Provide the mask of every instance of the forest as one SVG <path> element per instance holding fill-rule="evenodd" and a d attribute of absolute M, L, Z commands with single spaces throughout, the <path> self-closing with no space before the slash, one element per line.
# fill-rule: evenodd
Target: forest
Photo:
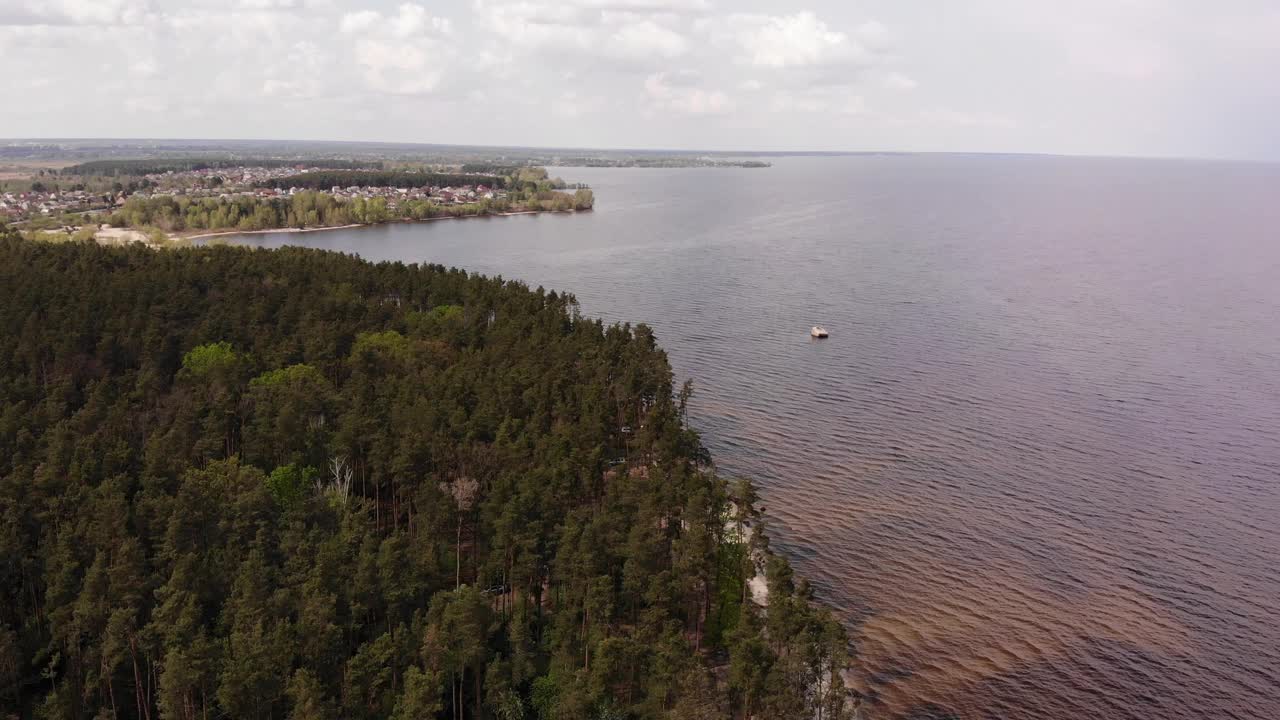
<path fill-rule="evenodd" d="M 401 199 L 392 204 L 382 197 L 345 199 L 317 191 L 301 191 L 290 196 L 265 198 L 245 195 L 200 198 L 166 195 L 148 197 L 134 196 L 105 218 L 108 223 L 117 227 L 156 228 L 168 233 L 205 230 L 229 230 L 252 231 L 283 228 L 328 227 L 356 224 L 376 224 L 399 220 L 421 220 L 439 217 L 464 217 L 523 211 L 562 211 L 591 209 L 594 203 L 592 191 L 581 188 L 572 194 L 548 190 L 513 191 L 509 197 L 445 204 L 426 199 Z"/>
<path fill-rule="evenodd" d="M 378 187 L 417 188 L 439 186 L 485 185 L 491 188 L 502 188 L 506 186 L 506 178 L 498 175 L 487 176 L 420 171 L 381 171 L 335 170 L 331 171 L 313 171 L 287 177 L 270 179 L 257 183 L 256 187 L 280 189 L 299 188 L 319 190 L 328 190 L 334 187 Z"/>
<path fill-rule="evenodd" d="M 95 160 L 65 167 L 60 172 L 64 175 L 136 176 L 161 173 L 244 167 L 285 168 L 301 165 L 309 167 L 343 170 L 350 170 L 382 166 L 381 162 L 358 161 L 320 158 L 290 159 L 251 157 L 235 158 L 192 157 L 188 158 L 160 158 Z"/>
<path fill-rule="evenodd" d="M 848 717 L 852 711 L 841 678 L 849 645 L 843 630 L 781 556 L 771 553 L 751 483 L 721 477 L 685 415 L 692 387 L 675 387 L 667 357 L 645 325 L 608 325 L 582 315 L 572 295 L 434 265 L 373 264 L 342 254 L 303 249 L 105 247 L 86 242 L 36 243 L 0 230 L 0 717 L 167 720 L 250 719 L 655 720 Z M 760 603 L 750 579 L 764 579 L 768 600 Z"/>
<path fill-rule="evenodd" d="M 514 175 L 525 166 L 521 165 L 507 164 L 488 162 L 474 162 L 470 163 L 464 163 L 461 167 L 461 171 L 465 173 L 488 174 L 506 176 Z"/>

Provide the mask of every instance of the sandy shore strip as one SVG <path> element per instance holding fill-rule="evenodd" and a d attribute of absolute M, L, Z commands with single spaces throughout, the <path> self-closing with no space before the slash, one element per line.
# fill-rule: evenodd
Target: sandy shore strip
<path fill-rule="evenodd" d="M 258 230 L 226 230 L 188 235 L 180 233 L 170 235 L 170 239 L 181 240 L 191 240 L 228 235 L 241 235 L 287 233 L 303 233 L 354 228 L 367 226 L 364 224 L 356 223 L 338 226 L 313 227 L 303 228 L 278 228 Z"/>

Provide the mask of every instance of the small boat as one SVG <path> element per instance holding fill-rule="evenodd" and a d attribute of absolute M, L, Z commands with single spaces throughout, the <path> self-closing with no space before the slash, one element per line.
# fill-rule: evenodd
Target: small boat
<path fill-rule="evenodd" d="M 813 326 L 811 329 L 811 336 L 815 338 L 828 338 L 829 335 L 827 330 L 821 326 Z"/>

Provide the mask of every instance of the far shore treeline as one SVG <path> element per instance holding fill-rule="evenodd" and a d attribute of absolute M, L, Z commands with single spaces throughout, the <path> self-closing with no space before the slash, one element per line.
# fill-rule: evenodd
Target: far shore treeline
<path fill-rule="evenodd" d="M 594 197 L 590 190 L 582 189 L 571 194 L 548 190 L 517 194 L 513 197 L 445 205 L 426 200 L 403 200 L 393 207 L 383 197 L 343 199 L 318 191 L 304 191 L 283 197 L 234 196 L 222 198 L 192 198 L 177 196 L 132 197 L 107 217 L 107 223 L 118 227 L 153 228 L 169 233 L 224 230 L 256 231 L 270 229 L 335 227 L 353 224 L 375 224 L 401 220 L 424 220 L 439 217 L 462 217 L 517 212 L 585 210 L 592 208 Z"/>
<path fill-rule="evenodd" d="M 768 545 L 750 483 L 721 478 L 684 415 L 691 389 L 675 390 L 667 358 L 647 326 L 607 325 L 580 315 L 573 296 L 433 265 L 372 264 L 347 255 L 303 249 L 105 247 L 89 242 L 39 243 L 0 230 L 0 716 L 43 719 L 238 720 L 734 720 L 778 718 L 841 720 L 852 713 L 841 678 L 848 644 L 843 629 Z"/>
<path fill-rule="evenodd" d="M 418 188 L 436 186 L 484 185 L 498 189 L 507 187 L 507 177 L 495 175 L 478 175 L 413 171 L 388 171 L 334 170 L 330 171 L 316 170 L 288 177 L 272 179 L 257 183 L 256 187 L 281 189 L 300 188 L 304 189 L 327 190 L 334 187 L 344 188 L 349 186 L 371 187 Z"/>
<path fill-rule="evenodd" d="M 197 157 L 193 158 L 157 158 L 90 161 L 62 168 L 58 173 L 69 176 L 139 176 L 162 173 L 219 169 L 232 169 L 243 166 L 275 168 L 286 168 L 300 165 L 314 168 L 354 170 L 373 166 L 380 169 L 383 163 L 379 161 L 359 161 L 343 159 L 310 158 L 304 159 L 254 158 L 218 158 Z"/>

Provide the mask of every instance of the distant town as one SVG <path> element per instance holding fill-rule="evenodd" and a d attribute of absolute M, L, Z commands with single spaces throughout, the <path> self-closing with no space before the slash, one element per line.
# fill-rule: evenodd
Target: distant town
<path fill-rule="evenodd" d="M 488 163 L 445 165 L 332 158 L 302 161 L 278 158 L 166 157 L 98 160 L 59 167 L 10 167 L 0 181 L 0 219 L 37 240 L 69 239 L 162 244 L 202 236 L 244 232 L 317 229 L 364 224 L 515 213 L 584 211 L 594 207 L 594 195 L 588 187 L 553 178 L 542 167 Z"/>
<path fill-rule="evenodd" d="M 634 168 L 766 168 L 768 161 L 719 153 L 481 147 L 384 143 L 164 140 L 0 140 L 0 222 L 41 240 L 94 239 L 100 242 L 140 241 L 158 244 L 217 234 L 318 229 L 351 225 L 521 213 L 585 211 L 594 208 L 594 193 L 583 183 L 568 183 L 548 173 L 547 167 Z"/>
<path fill-rule="evenodd" d="M 153 173 L 141 176 L 142 183 L 135 183 L 136 188 L 114 187 L 105 192 L 88 191 L 82 182 L 76 182 L 64 190 L 54 179 L 33 181 L 29 190 L 9 190 L 0 195 L 0 220 L 25 221 L 39 216 L 52 217 L 70 213 L 103 213 L 124 205 L 129 197 L 148 198 L 159 196 L 228 199 L 238 197 L 269 198 L 291 197 L 304 188 L 261 187 L 265 183 L 323 170 L 323 168 L 299 166 L 282 168 L 251 166 L 235 166 L 227 168 L 209 168 L 178 172 Z M 326 191 L 335 198 L 344 200 L 386 198 L 389 209 L 396 209 L 402 200 L 428 200 L 444 205 L 507 199 L 507 192 L 478 182 L 457 185 L 412 187 L 362 186 L 331 187 Z M 366 168 L 371 173 L 377 168 Z"/>

